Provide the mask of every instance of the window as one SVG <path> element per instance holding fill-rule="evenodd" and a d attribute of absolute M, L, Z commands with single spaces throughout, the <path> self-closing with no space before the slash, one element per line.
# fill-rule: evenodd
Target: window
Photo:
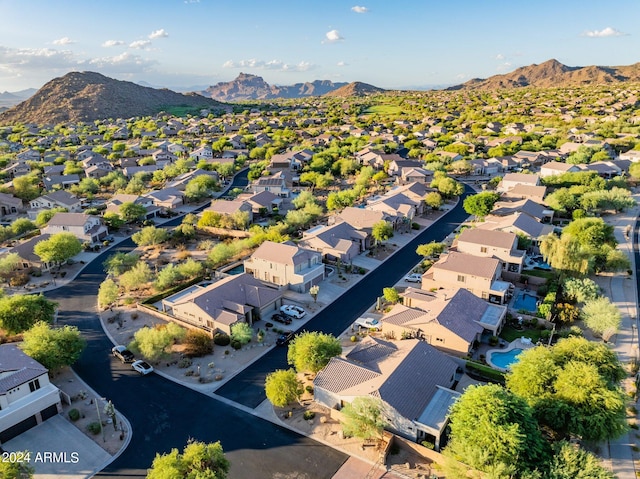
<path fill-rule="evenodd" d="M 465 280 L 465 276 L 463 275 L 458 275 L 457 277 L 457 281 L 459 282 L 463 282 L 464 284 Z"/>
<path fill-rule="evenodd" d="M 480 248 L 481 253 L 487 253 L 487 247 L 484 247 L 484 246 Z"/>
<path fill-rule="evenodd" d="M 41 388 L 40 387 L 39 379 L 36 379 L 30 382 L 29 383 L 30 392 L 33 392 Z"/>

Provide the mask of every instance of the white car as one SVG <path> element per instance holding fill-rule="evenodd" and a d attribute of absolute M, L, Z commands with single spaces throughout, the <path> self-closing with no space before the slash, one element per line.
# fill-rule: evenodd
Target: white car
<path fill-rule="evenodd" d="M 137 360 L 132 363 L 132 368 L 142 375 L 146 375 L 150 373 L 154 370 L 152 366 L 145 361 L 143 360 Z"/>
<path fill-rule="evenodd" d="M 354 323 L 355 325 L 372 330 L 381 330 L 381 324 L 379 320 L 374 318 L 366 317 L 359 317 Z"/>
<path fill-rule="evenodd" d="M 418 273 L 411 273 L 404 277 L 404 280 L 407 282 L 421 283 L 422 281 L 422 274 Z"/>
<path fill-rule="evenodd" d="M 298 306 L 292 305 L 281 305 L 280 311 L 286 315 L 294 318 L 299 319 L 306 315 L 306 311 L 302 308 Z"/>

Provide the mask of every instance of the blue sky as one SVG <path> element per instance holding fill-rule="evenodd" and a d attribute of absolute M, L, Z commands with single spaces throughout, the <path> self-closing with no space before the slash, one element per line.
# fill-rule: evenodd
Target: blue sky
<path fill-rule="evenodd" d="M 401 88 L 456 84 L 475 77 L 483 78 L 554 58 L 570 66 L 601 65 L 625 65 L 640 62 L 640 1 L 560 0 L 517 1 L 485 0 L 375 0 L 109 0 L 0 0 L 0 92 L 42 87 L 45 82 L 71 71 L 96 71 L 114 78 L 172 88 L 210 85 L 235 78 L 241 72 L 260 75 L 270 84 L 290 84 L 318 79 L 367 82 L 383 88 Z"/>

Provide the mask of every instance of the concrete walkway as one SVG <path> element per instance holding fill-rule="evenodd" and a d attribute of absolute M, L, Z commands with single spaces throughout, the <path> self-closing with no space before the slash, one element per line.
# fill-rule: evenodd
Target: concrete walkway
<path fill-rule="evenodd" d="M 636 277 L 637 273 L 633 245 L 633 229 L 640 211 L 640 206 L 636 207 L 614 216 L 602 218 L 609 224 L 613 226 L 616 239 L 619 243 L 618 249 L 627 253 L 630 259 L 632 275 L 624 273 L 597 276 L 596 281 L 603 290 L 604 294 L 618 307 L 622 316 L 622 323 L 619 331 L 613 338 L 613 347 L 624 366 L 634 359 L 638 359 L 638 297 Z M 602 453 L 603 459 L 608 460 L 611 468 L 618 479 L 637 479 L 632 448 L 636 444 L 635 430 L 631 429 L 627 433 L 603 446 Z M 640 203 L 640 194 L 635 194 L 634 199 Z M 626 233 L 631 229 L 631 234 Z"/>

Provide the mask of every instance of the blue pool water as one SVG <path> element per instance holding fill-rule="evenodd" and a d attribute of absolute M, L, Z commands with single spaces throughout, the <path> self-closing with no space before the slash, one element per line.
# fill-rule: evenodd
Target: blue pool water
<path fill-rule="evenodd" d="M 513 307 L 516 311 L 524 310 L 530 312 L 535 312 L 537 309 L 537 296 L 526 293 L 521 291 L 518 294 L 514 302 Z"/>
<path fill-rule="evenodd" d="M 506 352 L 495 351 L 491 353 L 490 360 L 492 364 L 500 368 L 504 369 L 508 369 L 510 365 L 517 361 L 517 357 L 521 354 L 523 350 L 518 348 L 515 348 L 511 350 Z"/>
<path fill-rule="evenodd" d="M 224 271 L 226 273 L 230 275 L 236 275 L 244 273 L 244 265 L 242 264 L 240 264 L 228 270 Z"/>

